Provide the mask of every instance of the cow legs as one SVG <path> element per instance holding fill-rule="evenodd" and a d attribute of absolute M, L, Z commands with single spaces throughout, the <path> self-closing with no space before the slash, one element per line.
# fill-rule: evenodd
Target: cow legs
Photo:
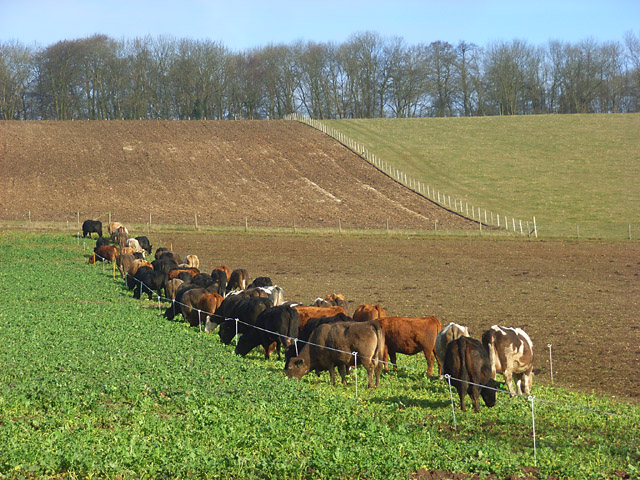
<path fill-rule="evenodd" d="M 338 369 L 340 376 L 341 376 L 343 385 L 346 385 L 347 381 L 346 380 L 347 370 L 347 366 L 344 364 L 340 364 L 338 365 Z"/>
<path fill-rule="evenodd" d="M 393 366 L 394 372 L 397 372 L 396 353 L 395 351 L 391 350 L 388 351 L 389 355 L 389 359 L 391 363 Z M 386 351 L 386 346 L 385 349 Z"/>
<path fill-rule="evenodd" d="M 513 381 L 512 372 L 506 370 L 503 374 L 504 379 L 508 389 L 512 397 L 514 397 L 516 392 L 513 386 Z"/>
<path fill-rule="evenodd" d="M 475 385 L 470 385 L 469 388 L 469 394 L 472 399 L 473 406 L 474 408 L 474 412 L 478 413 L 480 412 L 479 403 L 479 389 L 480 388 Z"/>
<path fill-rule="evenodd" d="M 424 355 L 426 360 L 428 364 L 428 373 L 427 371 L 428 376 L 431 376 L 433 372 L 434 358 L 433 350 L 428 350 L 424 349 Z"/>
<path fill-rule="evenodd" d="M 329 369 L 331 386 L 332 385 L 335 385 L 335 376 L 336 372 L 335 371 L 335 367 L 332 365 Z"/>

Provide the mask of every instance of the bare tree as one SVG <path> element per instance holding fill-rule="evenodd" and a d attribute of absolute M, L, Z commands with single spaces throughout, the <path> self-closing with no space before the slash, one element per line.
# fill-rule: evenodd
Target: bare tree
<path fill-rule="evenodd" d="M 28 101 L 29 93 L 34 77 L 34 55 L 32 50 L 17 42 L 0 43 L 0 119 L 7 120 L 29 119 L 29 108 Z"/>

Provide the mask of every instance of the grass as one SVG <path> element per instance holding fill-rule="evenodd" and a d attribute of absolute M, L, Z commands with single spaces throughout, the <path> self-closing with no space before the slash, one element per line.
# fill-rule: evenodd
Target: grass
<path fill-rule="evenodd" d="M 610 115 L 559 115 L 459 118 L 347 120 L 329 120 L 322 122 L 362 144 L 370 151 L 408 175 L 464 202 L 511 217 L 530 219 L 535 216 L 540 236 L 608 238 L 627 238 L 630 223 L 634 239 L 640 237 L 640 152 L 640 114 L 614 114 Z"/>
<path fill-rule="evenodd" d="M 0 394 L 0 477 L 5 478 L 310 478 L 407 478 L 420 468 L 505 476 L 529 471 L 543 478 L 553 475 L 563 478 L 613 478 L 616 472 L 626 472 L 632 479 L 640 474 L 640 412 L 637 406 L 576 394 L 569 391 L 534 385 L 537 458 L 533 454 L 530 401 L 500 394 L 496 408 L 483 407 L 480 414 L 456 412 L 457 430 L 454 426 L 447 385 L 433 377 L 426 379 L 424 358 L 399 356 L 400 372 L 383 376 L 380 388 L 370 391 L 363 387 L 364 371 L 360 370 L 357 400 L 352 372 L 348 386 L 329 386 L 327 373 L 292 382 L 283 375 L 281 360 L 264 361 L 258 350 L 240 359 L 214 335 L 207 335 L 182 323 L 165 321 L 154 302 L 134 300 L 119 280 L 113 281 L 110 269 L 85 264 L 88 252 L 68 233 L 0 232 Z"/>

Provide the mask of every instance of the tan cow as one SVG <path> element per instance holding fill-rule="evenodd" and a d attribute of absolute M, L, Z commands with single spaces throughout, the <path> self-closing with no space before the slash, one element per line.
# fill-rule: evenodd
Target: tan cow
<path fill-rule="evenodd" d="M 386 363 L 388 357 L 395 368 L 393 369 L 397 371 L 396 356 L 397 352 L 407 355 L 414 355 L 422 351 L 428 364 L 428 375 L 432 375 L 435 352 L 435 343 L 437 334 L 442 328 L 441 322 L 435 317 L 431 316 L 414 318 L 408 317 L 390 316 L 392 317 L 383 317 L 378 320 L 385 334 L 385 342 L 386 346 L 384 359 Z M 388 365 L 385 365 L 385 370 L 388 371 Z"/>
<path fill-rule="evenodd" d="M 386 316 L 386 312 L 383 307 L 379 304 L 374 305 L 370 304 L 362 304 L 357 307 L 353 315 L 353 321 L 365 321 L 376 320 Z"/>

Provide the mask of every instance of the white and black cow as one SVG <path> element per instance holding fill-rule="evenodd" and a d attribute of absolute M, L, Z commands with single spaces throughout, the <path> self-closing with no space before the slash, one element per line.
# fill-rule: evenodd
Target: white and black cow
<path fill-rule="evenodd" d="M 442 376 L 444 366 L 444 362 L 447 345 L 452 341 L 462 336 L 470 337 L 468 327 L 451 322 L 437 334 L 435 345 L 435 350 L 436 356 L 439 366 L 439 374 Z"/>
<path fill-rule="evenodd" d="M 482 342 L 488 352 L 491 363 L 491 375 L 494 380 L 497 372 L 502 374 L 512 396 L 516 394 L 511 381 L 515 379 L 518 395 L 529 395 L 531 390 L 533 378 L 533 363 L 534 357 L 533 344 L 529 336 L 522 329 L 494 325 L 482 334 Z"/>

